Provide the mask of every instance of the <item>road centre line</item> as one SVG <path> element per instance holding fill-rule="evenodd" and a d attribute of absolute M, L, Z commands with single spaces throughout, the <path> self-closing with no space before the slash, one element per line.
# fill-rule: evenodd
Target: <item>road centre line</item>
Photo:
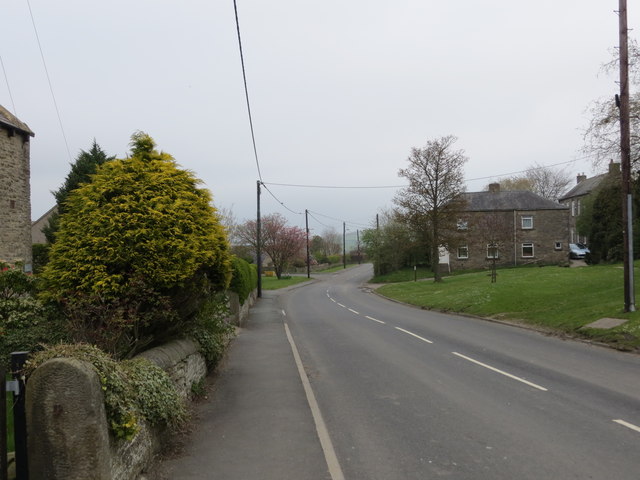
<path fill-rule="evenodd" d="M 613 422 L 640 433 L 640 427 L 620 419 L 614 419 Z"/>
<path fill-rule="evenodd" d="M 327 428 L 323 418 L 321 412 L 299 354 L 297 347 L 289 329 L 288 324 L 284 323 L 285 330 L 287 338 L 291 347 L 295 362 L 302 382 L 309 406 L 311 410 L 319 440 L 321 444 L 330 475 L 332 480 L 344 480 L 345 478 L 338 460 Z"/>
<path fill-rule="evenodd" d="M 348 308 L 349 311 L 357 315 L 360 315 L 359 312 L 356 311 L 350 308 Z"/>
<path fill-rule="evenodd" d="M 338 302 L 336 302 L 337 304 L 338 305 L 344 308 L 348 308 L 346 306 Z"/>
<path fill-rule="evenodd" d="M 395 327 L 395 329 L 396 329 L 410 335 L 423 341 L 430 344 L 433 344 L 433 342 L 427 339 L 399 327 Z"/>
<path fill-rule="evenodd" d="M 379 320 L 369 316 L 366 316 L 364 317 L 375 322 L 377 322 L 381 324 L 386 324 L 386 322 Z"/>
<path fill-rule="evenodd" d="M 452 352 L 452 354 L 483 367 L 523 383 L 528 385 L 534 388 L 544 391 L 548 391 L 548 389 L 534 383 L 528 381 L 524 379 L 508 373 L 491 366 L 483 363 L 471 358 L 456 352 Z"/>

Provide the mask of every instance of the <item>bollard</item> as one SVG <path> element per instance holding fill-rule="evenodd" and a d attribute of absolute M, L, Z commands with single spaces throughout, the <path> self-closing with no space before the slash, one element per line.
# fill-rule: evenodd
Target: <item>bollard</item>
<path fill-rule="evenodd" d="M 27 359 L 29 352 L 11 352 L 11 370 L 14 379 L 18 385 L 18 393 L 14 392 L 14 409 L 13 407 L 14 421 L 15 458 L 16 466 L 16 480 L 28 480 L 27 438 L 26 413 L 25 402 L 26 394 L 24 378 L 22 370 Z"/>

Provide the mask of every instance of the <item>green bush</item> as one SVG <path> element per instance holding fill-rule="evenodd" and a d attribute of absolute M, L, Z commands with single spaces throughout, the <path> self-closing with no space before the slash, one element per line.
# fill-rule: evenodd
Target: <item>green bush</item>
<path fill-rule="evenodd" d="M 33 269 L 33 273 L 37 274 L 41 273 L 45 265 L 47 264 L 49 256 L 50 244 L 33 244 L 32 247 Z"/>
<path fill-rule="evenodd" d="M 342 263 L 342 256 L 340 255 L 331 255 L 327 256 L 327 259 L 330 264 L 333 264 Z"/>
<path fill-rule="evenodd" d="M 229 288 L 231 291 L 238 294 L 240 303 L 243 304 L 250 294 L 257 286 L 257 269 L 255 265 L 250 264 L 244 260 L 238 257 L 232 257 L 232 276 Z"/>
<path fill-rule="evenodd" d="M 223 294 L 213 295 L 204 303 L 195 320 L 185 334 L 197 341 L 200 347 L 200 352 L 204 356 L 206 361 L 209 366 L 215 365 L 222 357 L 226 346 L 234 331 L 233 327 L 225 321 L 229 314 L 228 303 L 227 297 Z"/>
<path fill-rule="evenodd" d="M 66 340 L 67 336 L 64 321 L 53 308 L 43 305 L 35 296 L 38 286 L 38 279 L 32 275 L 24 273 L 20 265 L 16 266 L 0 263 L 0 362 L 7 365 L 9 361 L 9 354 L 14 351 L 34 351 L 40 349 L 43 342 L 52 343 Z"/>
<path fill-rule="evenodd" d="M 129 158 L 108 161 L 100 166 L 90 182 L 83 184 L 69 193 L 47 264 L 42 274 L 45 285 L 43 297 L 57 302 L 66 308 L 67 313 L 75 315 L 76 325 L 84 322 L 84 332 L 95 328 L 93 317 L 82 310 L 99 312 L 99 328 L 104 328 L 106 343 L 99 343 L 103 348 L 120 355 L 130 355 L 186 328 L 212 293 L 228 288 L 231 273 L 229 245 L 208 191 L 198 187 L 199 181 L 191 172 L 181 169 L 170 155 L 155 150 L 153 139 L 140 131 L 132 137 L 132 152 Z"/>

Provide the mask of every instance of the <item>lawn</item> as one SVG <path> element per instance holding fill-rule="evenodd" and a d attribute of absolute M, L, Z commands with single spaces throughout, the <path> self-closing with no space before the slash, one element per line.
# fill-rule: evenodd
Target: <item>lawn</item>
<path fill-rule="evenodd" d="M 467 314 L 530 324 L 614 344 L 619 348 L 628 349 L 640 348 L 640 312 L 624 313 L 623 272 L 622 264 L 571 268 L 550 266 L 544 267 L 503 269 L 498 271 L 497 283 L 491 284 L 488 271 L 446 277 L 443 282 L 437 284 L 428 280 L 415 282 L 411 281 L 384 285 L 376 291 L 382 295 L 428 309 Z M 610 330 L 593 329 L 577 330 L 585 325 L 604 317 L 628 319 L 626 324 Z"/>
<path fill-rule="evenodd" d="M 283 288 L 305 282 L 309 280 L 306 276 L 283 276 L 280 280 L 275 277 L 262 277 L 262 290 L 274 290 L 278 289 Z"/>

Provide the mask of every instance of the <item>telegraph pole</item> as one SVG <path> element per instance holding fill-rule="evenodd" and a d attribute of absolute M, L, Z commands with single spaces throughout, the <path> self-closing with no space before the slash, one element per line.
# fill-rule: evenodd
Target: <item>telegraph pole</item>
<path fill-rule="evenodd" d="M 260 202 L 261 189 L 260 187 L 261 183 L 258 179 L 257 184 L 257 204 L 256 239 L 257 272 L 258 274 L 257 294 L 258 298 L 262 298 L 262 268 L 261 245 L 261 225 Z"/>
<path fill-rule="evenodd" d="M 305 213 L 306 235 L 306 249 L 307 271 L 307 277 L 310 278 L 310 258 L 309 237 L 309 232 L 308 215 L 308 211 L 309 210 L 305 209 Z"/>
<path fill-rule="evenodd" d="M 620 95 L 617 99 L 620 115 L 620 135 L 622 186 L 623 228 L 624 270 L 624 312 L 635 312 L 633 241 L 632 222 L 633 224 L 632 205 L 630 137 L 629 74 L 628 41 L 627 12 L 627 0 L 619 0 L 619 17 L 620 83 Z"/>
<path fill-rule="evenodd" d="M 346 269 L 346 222 L 343 222 L 343 268 Z"/>

